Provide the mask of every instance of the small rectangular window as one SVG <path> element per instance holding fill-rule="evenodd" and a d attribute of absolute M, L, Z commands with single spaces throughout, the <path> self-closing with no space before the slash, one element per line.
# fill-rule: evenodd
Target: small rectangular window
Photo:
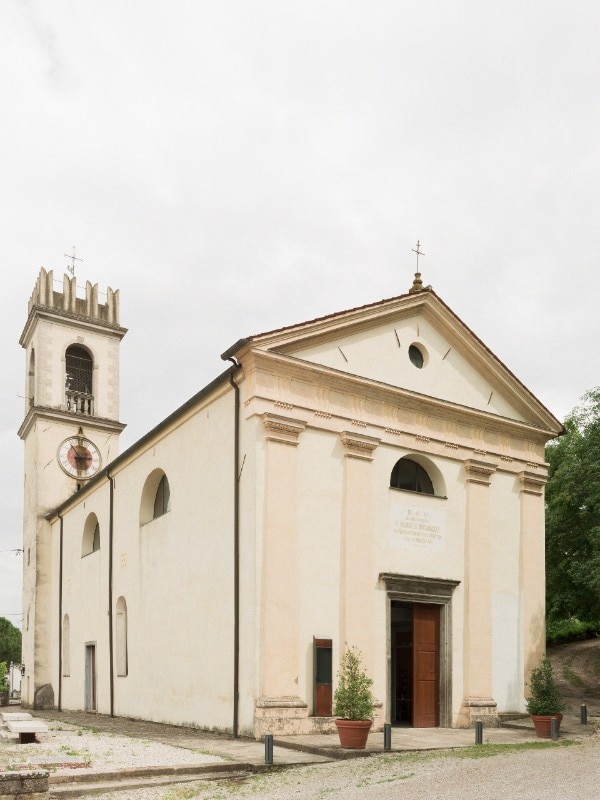
<path fill-rule="evenodd" d="M 321 639 L 314 637 L 314 716 L 332 716 L 332 639 Z"/>

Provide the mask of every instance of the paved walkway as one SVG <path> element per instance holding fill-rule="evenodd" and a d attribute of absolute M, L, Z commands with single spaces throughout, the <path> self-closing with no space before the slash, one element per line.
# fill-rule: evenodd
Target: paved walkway
<path fill-rule="evenodd" d="M 255 766 L 264 764 L 265 749 L 263 743 L 247 738 L 234 739 L 230 736 L 206 732 L 197 729 L 82 712 L 33 711 L 38 718 L 59 721 L 120 735 L 146 739 L 179 746 L 205 753 L 212 753 L 228 760 Z M 274 737 L 274 764 L 302 764 L 384 752 L 383 732 L 370 733 L 366 751 L 346 751 L 341 748 L 336 734 L 328 734 Z M 472 729 L 428 728 L 392 727 L 392 752 L 445 749 L 475 745 L 475 733 Z M 483 728 L 483 742 L 503 744 L 527 742 L 537 739 L 530 717 L 524 717 L 497 728 Z M 578 738 L 590 735 L 600 721 L 599 717 L 589 717 L 589 725 L 582 725 L 578 714 L 565 714 L 560 731 L 561 738 Z"/>

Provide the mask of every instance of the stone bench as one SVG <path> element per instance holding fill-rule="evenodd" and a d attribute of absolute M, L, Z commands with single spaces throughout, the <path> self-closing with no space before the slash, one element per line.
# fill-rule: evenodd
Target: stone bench
<path fill-rule="evenodd" d="M 25 720 L 10 720 L 6 721 L 6 726 L 11 733 L 19 735 L 19 742 L 23 744 L 36 742 L 36 733 L 44 733 L 48 732 L 48 726 L 44 723 L 38 720 L 33 719 Z"/>
<path fill-rule="evenodd" d="M 31 720 L 33 716 L 29 713 L 25 712 L 5 712 L 0 715 L 3 722 L 7 723 L 9 720 L 16 721 Z"/>

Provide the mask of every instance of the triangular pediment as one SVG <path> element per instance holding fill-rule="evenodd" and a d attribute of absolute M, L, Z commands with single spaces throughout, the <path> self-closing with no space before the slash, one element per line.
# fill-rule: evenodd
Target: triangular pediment
<path fill-rule="evenodd" d="M 418 292 L 252 337 L 239 343 L 235 348 L 250 346 L 359 377 L 453 404 L 539 427 L 557 433 L 562 429 L 561 424 L 451 310 L 431 289 Z M 419 365 L 419 352 L 424 364 Z"/>

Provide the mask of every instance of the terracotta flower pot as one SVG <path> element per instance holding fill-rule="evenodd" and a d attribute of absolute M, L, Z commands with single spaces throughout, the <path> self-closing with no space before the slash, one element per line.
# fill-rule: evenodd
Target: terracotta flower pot
<path fill-rule="evenodd" d="M 365 749 L 369 731 L 372 725 L 372 720 L 360 720 L 336 719 L 335 722 L 338 732 L 342 748 L 347 749 Z"/>
<path fill-rule="evenodd" d="M 536 732 L 537 738 L 551 738 L 551 720 L 556 717 L 557 721 L 557 732 L 560 728 L 560 724 L 564 715 L 560 714 L 548 715 L 531 715 L 531 716 Z"/>

